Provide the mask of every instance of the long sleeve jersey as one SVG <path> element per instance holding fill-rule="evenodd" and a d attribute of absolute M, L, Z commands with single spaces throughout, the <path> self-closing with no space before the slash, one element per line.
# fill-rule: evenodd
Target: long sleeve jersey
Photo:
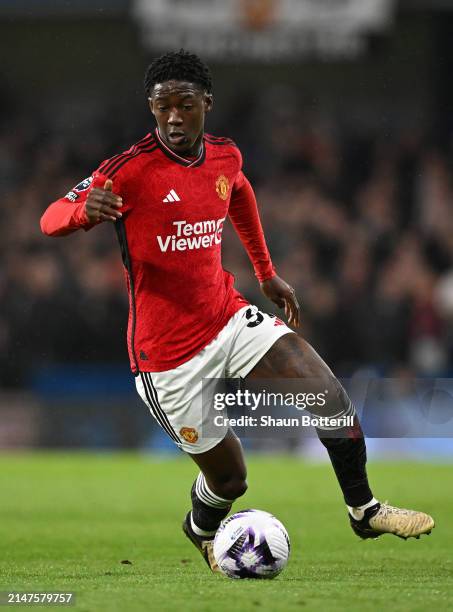
<path fill-rule="evenodd" d="M 163 371 L 172 369 L 192 358 L 215 338 L 233 314 L 249 302 L 234 287 L 234 277 L 221 266 L 221 248 L 223 224 L 228 214 L 250 258 L 259 282 L 271 278 L 275 273 L 265 241 L 253 189 L 242 171 L 242 158 L 239 150 L 231 140 L 205 134 L 199 156 L 195 159 L 185 159 L 167 148 L 156 129 L 126 151 L 102 162 L 92 175 L 48 207 L 41 219 L 41 230 L 49 236 L 63 236 L 81 228 L 90 229 L 97 224 L 90 224 L 85 211 L 86 200 L 92 187 L 103 187 L 107 178 L 113 181 L 113 192 L 123 198 L 122 218 L 115 222 L 123 260 L 130 305 L 127 336 L 128 348 L 132 371 Z"/>

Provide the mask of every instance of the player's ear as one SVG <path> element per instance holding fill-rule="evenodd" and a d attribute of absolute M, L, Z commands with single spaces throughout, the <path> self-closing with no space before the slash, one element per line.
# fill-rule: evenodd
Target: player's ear
<path fill-rule="evenodd" d="M 149 108 L 150 108 L 152 114 L 155 115 L 154 108 L 153 99 L 150 97 L 148 97 Z"/>
<path fill-rule="evenodd" d="M 204 108 L 205 112 L 210 112 L 213 106 L 213 95 L 211 94 L 205 93 L 204 96 Z"/>

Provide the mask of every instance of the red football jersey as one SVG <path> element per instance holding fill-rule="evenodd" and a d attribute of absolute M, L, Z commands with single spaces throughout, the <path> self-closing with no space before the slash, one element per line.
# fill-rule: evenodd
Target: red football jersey
<path fill-rule="evenodd" d="M 92 187 L 103 187 L 106 178 L 113 180 L 113 192 L 123 197 L 122 218 L 115 222 L 125 268 L 130 307 L 127 338 L 132 371 L 164 371 L 178 366 L 191 358 L 214 339 L 235 312 L 248 303 L 233 287 L 234 277 L 221 266 L 221 245 L 223 224 L 228 213 L 251 259 L 259 281 L 271 278 L 275 273 L 265 242 L 253 190 L 241 170 L 242 160 L 239 150 L 231 140 L 205 134 L 200 155 L 195 159 L 186 159 L 172 152 L 161 139 L 157 129 L 126 151 L 103 162 L 95 172 L 50 206 L 41 218 L 41 229 L 48 235 L 64 235 L 80 228 L 91 229 L 85 213 L 85 202 Z"/>

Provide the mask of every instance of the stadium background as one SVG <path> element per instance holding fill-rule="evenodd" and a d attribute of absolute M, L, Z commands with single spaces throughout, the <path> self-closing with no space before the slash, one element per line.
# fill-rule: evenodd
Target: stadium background
<path fill-rule="evenodd" d="M 256 189 L 269 246 L 279 274 L 295 286 L 303 307 L 303 332 L 339 376 L 450 377 L 453 370 L 453 218 L 452 213 L 453 97 L 453 7 L 450 2 L 381 0 L 381 24 L 343 35 L 330 24 L 327 38 L 315 29 L 299 31 L 304 46 L 277 52 L 269 30 L 267 51 L 260 57 L 244 49 L 215 55 L 207 42 L 204 55 L 213 68 L 215 108 L 208 120 L 207 131 L 234 138 L 243 152 L 246 171 Z M 144 69 L 164 41 L 153 18 L 165 3 L 117 0 L 97 5 L 87 1 L 61 2 L 0 1 L 0 182 L 2 225 L 0 287 L 0 448 L 131 448 L 170 453 L 174 451 L 136 396 L 125 347 L 127 300 L 119 251 L 112 227 L 106 224 L 89 233 L 80 232 L 63 239 L 48 239 L 39 232 L 39 217 L 48 204 L 91 173 L 103 159 L 121 151 L 143 136 L 153 123 L 141 88 Z M 224 266 L 236 274 L 238 288 L 251 300 L 267 310 L 246 255 L 230 227 L 224 234 Z M 370 440 L 369 446 L 379 457 L 398 454 L 449 459 L 453 456 L 452 440 Z M 240 28 L 244 41 L 269 27 L 277 2 L 242 1 L 234 4 L 242 19 Z M 324 457 L 322 447 L 307 440 L 287 445 L 294 452 Z M 281 444 L 253 441 L 251 447 L 281 450 Z M 176 0 L 165 4 L 177 13 L 182 5 Z M 145 26 L 145 10 L 151 11 L 151 28 Z"/>

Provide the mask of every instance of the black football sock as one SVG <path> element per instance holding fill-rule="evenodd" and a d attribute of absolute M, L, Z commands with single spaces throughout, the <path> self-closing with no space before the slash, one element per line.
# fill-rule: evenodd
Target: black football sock
<path fill-rule="evenodd" d="M 344 497 L 345 503 L 349 506 L 355 507 L 364 505 L 374 498 L 369 485 L 366 470 L 366 448 L 363 436 L 344 438 L 328 438 L 322 437 L 326 433 L 318 430 L 318 434 L 322 443 L 326 448 Z"/>
<path fill-rule="evenodd" d="M 193 484 L 191 491 L 192 506 L 191 521 L 191 527 L 195 534 L 201 536 L 212 537 L 216 532 L 222 520 L 226 517 L 230 510 L 234 500 L 229 500 L 222 498 L 213 492 L 209 487 L 202 473 L 201 472 Z"/>
<path fill-rule="evenodd" d="M 369 503 L 374 498 L 368 482 L 366 467 L 367 460 L 365 439 L 357 416 L 351 401 L 342 386 L 336 380 L 338 397 L 343 409 L 342 416 L 353 416 L 353 425 L 336 429 L 325 429 L 317 428 L 319 439 L 326 448 L 347 505 L 351 507 L 358 507 Z"/>

